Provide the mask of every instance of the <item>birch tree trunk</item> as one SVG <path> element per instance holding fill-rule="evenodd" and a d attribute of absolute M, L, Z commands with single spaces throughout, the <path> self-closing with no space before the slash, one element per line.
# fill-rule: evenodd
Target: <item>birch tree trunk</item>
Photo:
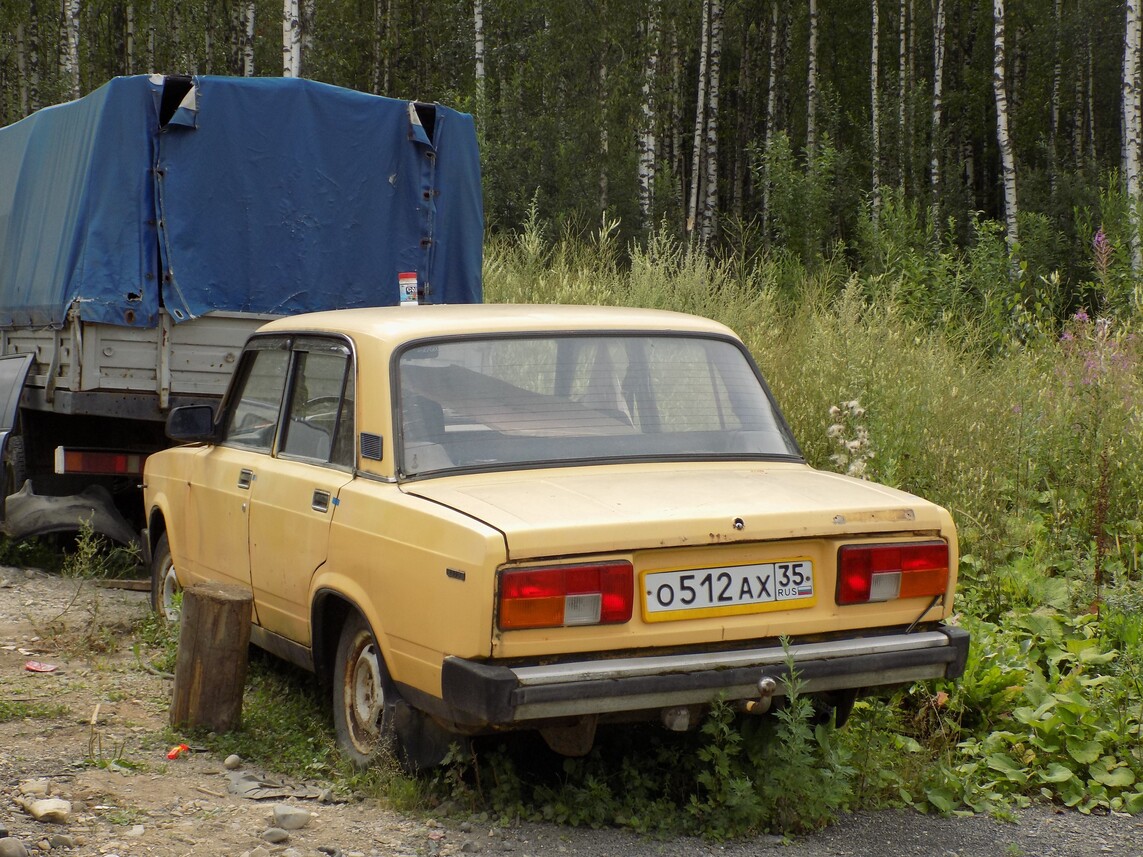
<path fill-rule="evenodd" d="M 17 25 L 16 34 L 16 56 L 18 79 L 19 117 L 23 117 L 29 115 L 28 61 L 27 63 L 28 51 L 25 26 L 22 22 Z"/>
<path fill-rule="evenodd" d="M 706 126 L 706 140 L 705 199 L 702 212 L 701 239 L 705 246 L 713 237 L 716 226 L 718 195 L 718 111 L 720 91 L 720 76 L 723 30 L 723 11 L 722 0 L 710 0 L 709 93 Z"/>
<path fill-rule="evenodd" d="M 898 157 L 898 187 L 903 197 L 906 189 L 906 180 L 910 149 L 907 122 L 908 60 L 908 7 L 907 0 L 900 0 L 898 14 L 898 98 L 897 135 Z"/>
<path fill-rule="evenodd" d="M 1140 0 L 1126 0 L 1126 21 L 1122 79 L 1122 93 L 1124 173 L 1131 228 L 1130 243 L 1133 274 L 1137 277 L 1143 264 L 1140 245 L 1140 135 L 1138 101 L 1139 93 Z"/>
<path fill-rule="evenodd" d="M 157 9 L 157 0 L 150 0 L 147 29 L 146 61 L 148 72 L 154 72 L 157 70 L 155 61 L 156 57 L 155 51 L 156 47 L 156 34 L 158 14 Z"/>
<path fill-rule="evenodd" d="M 81 6 L 81 0 L 63 0 L 62 13 L 63 11 L 62 25 L 63 33 L 60 68 L 62 78 L 67 88 L 68 95 L 72 100 L 80 97 L 79 38 Z"/>
<path fill-rule="evenodd" d="M 298 77 L 300 73 L 301 55 L 301 46 L 299 12 L 299 0 L 283 0 L 282 39 L 283 49 L 282 77 Z"/>
<path fill-rule="evenodd" d="M 1056 198 L 1057 182 L 1057 174 L 1059 167 L 1058 150 L 1058 133 L 1060 117 L 1060 99 L 1062 75 L 1061 36 L 1061 0 L 1053 0 L 1053 43 L 1054 59 L 1053 66 L 1048 143 L 1049 149 L 1049 189 L 1052 200 Z"/>
<path fill-rule="evenodd" d="M 811 169 L 817 152 L 817 140 L 816 117 L 818 79 L 817 59 L 818 19 L 817 0 L 809 0 L 809 32 L 808 55 L 807 90 L 807 121 L 806 144 L 807 159 Z"/>
<path fill-rule="evenodd" d="M 483 0 L 473 0 L 473 13 L 475 76 L 475 85 L 478 110 L 478 116 L 483 113 L 483 106 L 485 102 L 485 45 Z"/>
<path fill-rule="evenodd" d="M 994 53 L 993 81 L 997 119 L 997 138 L 1002 167 L 1007 241 L 1010 253 L 1014 251 L 1018 241 L 1017 218 L 1017 176 L 1010 136 L 1005 64 L 1005 21 L 1004 0 L 993 0 Z"/>
<path fill-rule="evenodd" d="M 764 154 L 762 168 L 762 231 L 767 240 L 769 235 L 770 203 L 770 167 L 769 150 L 772 145 L 777 125 L 778 50 L 780 17 L 779 12 L 780 0 L 773 0 L 771 7 L 771 26 L 769 44 L 768 83 L 765 127 Z"/>
<path fill-rule="evenodd" d="M 609 89 L 608 68 L 605 48 L 601 57 L 599 71 L 599 98 L 598 102 L 600 159 L 599 168 L 599 209 L 602 214 L 606 214 L 609 203 L 609 187 L 607 169 L 607 164 L 609 147 L 608 124 L 608 111 Z"/>
<path fill-rule="evenodd" d="M 878 228 L 881 203 L 880 174 L 880 119 L 879 96 L 879 56 L 880 22 L 878 0 L 871 0 L 872 17 L 871 22 L 871 49 L 870 82 L 872 149 L 871 157 L 872 167 L 871 215 L 874 231 Z"/>
<path fill-rule="evenodd" d="M 645 32 L 645 57 L 642 86 L 642 126 L 639 133 L 638 166 L 638 189 L 640 210 L 644 229 L 650 229 L 654 203 L 653 194 L 657 158 L 655 85 L 659 61 L 659 0 L 650 0 Z"/>
<path fill-rule="evenodd" d="M 248 0 L 245 9 L 245 25 L 242 48 L 242 74 L 246 77 L 253 77 L 255 73 L 254 38 L 255 30 L 255 19 L 256 5 L 255 0 Z"/>
<path fill-rule="evenodd" d="M 383 17 L 383 0 L 373 0 L 372 56 L 371 91 L 375 94 L 384 94 L 383 81 L 383 67 L 385 51 L 382 23 Z"/>
<path fill-rule="evenodd" d="M 669 30 L 669 54 L 671 67 L 670 112 L 670 132 L 671 160 L 678 183 L 678 199 L 685 199 L 687 189 L 686 184 L 685 157 L 683 150 L 682 79 L 682 64 L 676 28 L 672 26 Z"/>
<path fill-rule="evenodd" d="M 125 9 L 125 70 L 128 75 L 136 72 L 136 25 L 135 6 L 134 2 L 127 2 Z"/>
<path fill-rule="evenodd" d="M 933 28 L 933 83 L 931 131 L 930 176 L 931 202 L 931 219 L 935 230 L 938 235 L 940 228 L 941 162 L 942 111 L 943 103 L 943 81 L 945 54 L 945 29 L 944 0 L 936 0 Z"/>
<path fill-rule="evenodd" d="M 305 76 L 307 68 L 307 60 L 313 47 L 316 15 L 316 0 L 302 0 L 300 13 L 301 34 L 300 53 L 298 59 L 298 76 Z"/>
<path fill-rule="evenodd" d="M 688 235 L 693 235 L 697 225 L 700 190 L 700 173 L 703 162 L 701 155 L 703 140 L 704 121 L 706 114 L 706 95 L 708 80 L 710 6 L 711 0 L 704 0 L 702 7 L 702 22 L 700 42 L 700 55 L 691 169 L 691 182 L 686 229 Z"/>

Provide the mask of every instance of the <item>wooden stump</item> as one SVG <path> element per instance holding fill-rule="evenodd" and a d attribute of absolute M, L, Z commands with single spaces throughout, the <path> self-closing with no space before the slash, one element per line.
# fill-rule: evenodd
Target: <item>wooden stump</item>
<path fill-rule="evenodd" d="M 217 732 L 231 731 L 239 725 L 247 669 L 252 599 L 251 591 L 238 586 L 207 582 L 195 584 L 184 590 L 181 611 L 181 619 L 170 720 L 174 728 L 205 728 Z"/>

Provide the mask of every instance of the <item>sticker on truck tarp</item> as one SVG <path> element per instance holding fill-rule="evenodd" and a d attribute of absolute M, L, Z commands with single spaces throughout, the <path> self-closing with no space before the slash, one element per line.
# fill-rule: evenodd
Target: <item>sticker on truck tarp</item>
<path fill-rule="evenodd" d="M 400 306 L 414 306 L 418 305 L 417 282 L 417 276 L 416 272 L 403 272 L 398 275 L 399 282 L 400 302 Z"/>

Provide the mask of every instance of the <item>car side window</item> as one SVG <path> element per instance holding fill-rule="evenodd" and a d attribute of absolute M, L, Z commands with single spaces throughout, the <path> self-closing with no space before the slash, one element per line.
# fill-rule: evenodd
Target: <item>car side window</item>
<path fill-rule="evenodd" d="M 280 450 L 282 454 L 318 462 L 352 465 L 352 405 L 353 393 L 348 350 L 337 344 L 304 342 L 295 347 L 292 389 L 290 394 L 287 420 L 284 424 L 284 435 Z"/>
<path fill-rule="evenodd" d="M 228 416 L 222 439 L 223 443 L 268 453 L 272 448 L 275 431 L 282 403 L 289 356 L 289 352 L 281 348 L 249 351 L 244 368 L 244 377 Z"/>

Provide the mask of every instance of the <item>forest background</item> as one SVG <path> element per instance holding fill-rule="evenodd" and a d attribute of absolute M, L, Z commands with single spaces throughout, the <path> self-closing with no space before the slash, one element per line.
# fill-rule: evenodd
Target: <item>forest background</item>
<path fill-rule="evenodd" d="M 394 97 L 438 101 L 475 114 L 481 143 L 486 216 L 485 289 L 487 300 L 637 304 L 696 312 L 730 323 L 756 354 L 811 463 L 902 487 L 950 507 L 962 534 L 958 619 L 973 631 L 973 655 L 960 682 L 913 687 L 884 702 L 860 702 L 850 727 L 835 733 L 787 716 L 779 741 L 764 741 L 718 714 L 704 729 L 694 756 L 621 746 L 565 766 L 560 787 L 534 787 L 496 771 L 499 811 L 643 827 L 653 817 L 716 835 L 811 826 L 843 806 L 904 802 L 926 809 L 1003 811 L 1042 797 L 1087 811 L 1143 811 L 1143 368 L 1140 230 L 1140 2 L 1134 0 L 490 0 L 0 0 L 0 123 L 87 92 L 115 75 L 146 72 L 301 76 Z"/>

